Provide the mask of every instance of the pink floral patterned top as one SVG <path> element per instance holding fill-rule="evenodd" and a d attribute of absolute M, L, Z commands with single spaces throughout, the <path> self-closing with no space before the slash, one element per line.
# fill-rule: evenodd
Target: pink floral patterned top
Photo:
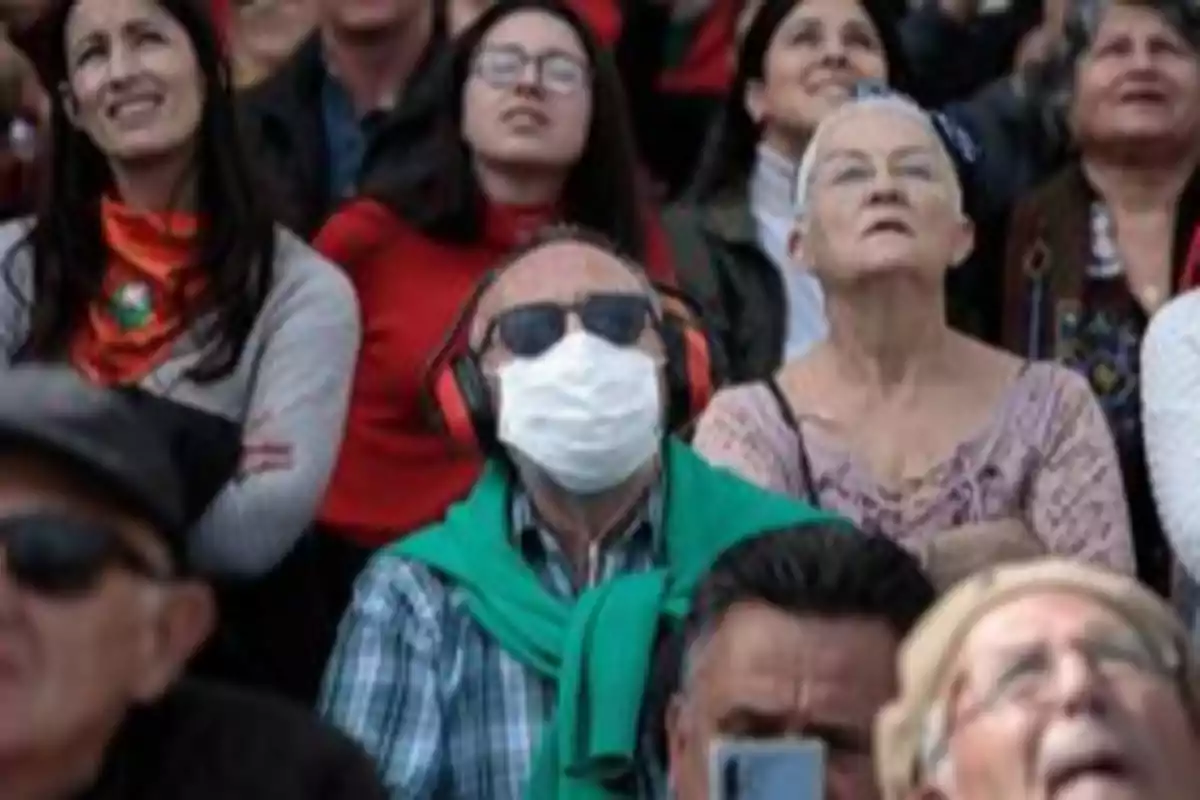
<path fill-rule="evenodd" d="M 899 489 L 881 487 L 850 451 L 825 430 L 802 417 L 792 419 L 769 384 L 758 383 L 722 390 L 701 418 L 693 444 L 711 462 L 729 468 L 758 485 L 798 497 L 852 519 L 866 531 L 885 535 L 916 551 L 943 531 L 967 524 L 1014 518 L 1023 520 L 1051 554 L 1078 558 L 1129 573 L 1135 572 L 1130 525 L 1115 447 L 1104 416 L 1085 379 L 1052 363 L 1032 363 L 1011 384 L 984 430 L 963 441 L 949 457 Z"/>

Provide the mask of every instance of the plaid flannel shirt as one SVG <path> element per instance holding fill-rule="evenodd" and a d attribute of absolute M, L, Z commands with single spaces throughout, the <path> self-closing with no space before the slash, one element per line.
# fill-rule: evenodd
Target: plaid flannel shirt
<path fill-rule="evenodd" d="M 375 558 L 359 578 L 326 673 L 320 704 L 321 715 L 363 745 L 376 761 L 393 799 L 523 800 L 543 731 L 555 708 L 556 683 L 513 658 L 480 627 L 465 608 L 465 595 L 422 564 L 395 558 Z M 598 556 L 591 584 L 619 575 L 649 571 L 661 561 L 661 491 L 655 490 Z M 548 589 L 563 598 L 577 597 L 571 567 L 552 533 L 537 519 L 526 495 L 515 494 L 511 516 L 514 543 Z"/>

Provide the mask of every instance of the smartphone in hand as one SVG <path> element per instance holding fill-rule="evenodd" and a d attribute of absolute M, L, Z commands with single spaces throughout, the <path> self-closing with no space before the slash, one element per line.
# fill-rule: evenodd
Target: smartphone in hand
<path fill-rule="evenodd" d="M 747 740 L 727 739 L 717 741 L 710 751 L 710 800 L 823 800 L 825 793 L 826 750 L 822 741 L 801 739 Z"/>

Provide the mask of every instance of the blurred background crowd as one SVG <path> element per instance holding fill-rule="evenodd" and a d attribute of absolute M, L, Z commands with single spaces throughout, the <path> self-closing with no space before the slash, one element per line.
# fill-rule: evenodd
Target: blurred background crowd
<path fill-rule="evenodd" d="M 818 740 L 828 799 L 1195 798 L 1200 768 L 1200 238 L 1200 4 L 1182 0 L 0 0 L 0 800 L 59 798 L 734 798 L 712 767 L 736 743 Z"/>

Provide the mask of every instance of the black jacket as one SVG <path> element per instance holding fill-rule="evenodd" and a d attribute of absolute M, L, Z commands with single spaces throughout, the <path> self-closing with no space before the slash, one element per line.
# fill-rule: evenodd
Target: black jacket
<path fill-rule="evenodd" d="M 308 38 L 276 73 L 261 83 L 246 90 L 240 98 L 240 110 L 245 144 L 261 179 L 264 183 L 278 220 L 305 239 L 312 239 L 341 199 L 330 196 L 327 151 L 327 140 L 323 114 L 322 89 L 326 74 L 318 35 Z M 411 96 L 429 72 L 445 41 L 444 22 L 439 16 L 425 52 L 409 80 L 404 96 Z"/>
<path fill-rule="evenodd" d="M 333 199 L 329 196 L 325 129 L 322 111 L 321 92 L 325 71 L 318 38 L 312 37 L 272 76 L 243 94 L 239 109 L 249 154 L 267 188 L 279 220 L 306 239 L 311 239 L 331 210 Z"/>
<path fill-rule="evenodd" d="M 334 800 L 383 800 L 387 797 L 371 760 L 354 744 L 298 707 L 279 701 L 213 685 L 187 681 L 154 705 L 130 713 L 107 753 L 103 773 L 95 786 L 80 796 L 79 800 Z"/>

